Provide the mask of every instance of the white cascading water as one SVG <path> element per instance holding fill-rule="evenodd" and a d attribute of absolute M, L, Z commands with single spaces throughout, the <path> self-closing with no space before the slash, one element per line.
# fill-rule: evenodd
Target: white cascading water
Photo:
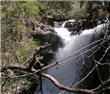
<path fill-rule="evenodd" d="M 64 43 L 65 43 L 71 40 L 73 38 L 70 36 L 71 32 L 68 32 L 67 28 L 59 27 L 61 28 L 54 28 L 54 29 L 57 33 L 64 41 Z"/>
<path fill-rule="evenodd" d="M 58 28 L 59 27 L 54 27 L 54 29 L 60 37 L 64 40 L 63 43 L 64 41 L 64 46 L 63 48 L 59 48 L 58 52 L 56 52 L 56 60 L 59 61 L 63 59 L 76 51 L 89 44 L 92 42 L 92 39 L 94 35 L 97 37 L 99 36 L 105 27 L 106 24 L 103 24 L 96 27 L 92 29 L 86 30 L 83 31 L 82 34 L 78 35 L 75 35 L 71 36 L 71 32 L 66 28 L 64 28 L 65 25 L 67 21 L 65 21 L 62 25 L 62 26 Z M 60 82 L 64 84 L 64 85 L 71 86 L 71 84 L 73 81 L 77 76 L 78 72 L 80 72 L 80 68 L 82 63 L 80 60 L 82 59 L 80 58 L 72 59 L 74 56 L 70 58 L 68 62 L 68 60 L 64 60 L 62 65 L 55 66 L 51 68 L 46 71 L 47 73 L 53 76 Z M 43 90 L 44 94 L 59 94 L 60 90 L 52 84 L 49 80 L 45 79 L 43 83 Z M 69 93 L 63 93 L 66 94 L 71 94 Z"/>
<path fill-rule="evenodd" d="M 69 21 L 70 22 L 75 22 L 75 20 L 70 20 L 66 21 L 60 26 L 62 27 L 56 28 L 58 27 L 54 27 L 55 32 L 57 32 L 57 34 L 64 40 L 64 44 L 65 43 L 71 40 L 73 36 L 69 36 L 71 35 L 71 31 L 70 33 L 66 27 L 65 29 L 65 24 Z"/>

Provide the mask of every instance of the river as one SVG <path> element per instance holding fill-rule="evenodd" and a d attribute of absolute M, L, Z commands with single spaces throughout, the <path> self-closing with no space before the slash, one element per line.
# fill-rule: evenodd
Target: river
<path fill-rule="evenodd" d="M 61 26 L 55 25 L 54 29 L 61 38 L 63 40 L 64 46 L 57 49 L 59 50 L 55 53 L 55 59 L 51 60 L 50 63 L 57 61 L 57 62 L 61 61 L 60 64 L 57 65 L 47 70 L 46 71 L 46 72 L 54 77 L 60 82 L 67 86 L 81 87 L 84 88 L 91 88 L 95 86 L 95 82 L 97 78 L 93 78 L 91 75 L 88 79 L 90 80 L 86 80 L 81 84 L 75 86 L 75 84 L 79 81 L 85 76 L 86 76 L 89 71 L 90 71 L 92 67 L 91 68 L 93 61 L 92 62 L 91 57 L 88 56 L 90 53 L 81 54 L 84 52 L 82 51 L 80 51 L 80 56 L 76 57 L 77 55 L 78 54 L 72 54 L 74 53 L 85 46 L 86 46 L 98 39 L 101 35 L 103 30 L 105 29 L 106 25 L 107 24 L 102 24 L 92 29 L 87 30 L 83 30 L 81 34 L 77 35 L 71 35 L 71 33 L 68 29 L 64 27 L 64 24 L 67 22 L 64 22 Z M 68 92 L 63 92 L 53 85 L 49 80 L 45 79 L 43 79 L 43 94 L 71 94 Z M 75 56 L 76 58 L 74 58 Z"/>

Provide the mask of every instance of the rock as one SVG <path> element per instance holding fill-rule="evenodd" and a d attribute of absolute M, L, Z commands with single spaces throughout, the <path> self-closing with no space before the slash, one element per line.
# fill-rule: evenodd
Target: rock
<path fill-rule="evenodd" d="M 53 45 L 58 44 L 59 41 L 60 43 L 60 38 L 54 33 L 47 31 L 49 32 L 39 31 L 41 32 L 38 31 L 36 32 L 32 32 L 32 36 L 35 38 L 36 38 L 41 41 L 42 44 L 47 43 L 49 43 Z"/>
<path fill-rule="evenodd" d="M 69 20 L 66 22 L 64 27 L 66 28 L 70 28 L 74 27 L 75 23 L 75 20 Z"/>
<path fill-rule="evenodd" d="M 62 43 L 60 37 L 57 35 L 52 27 L 45 25 L 41 23 L 38 28 L 37 26 L 35 30 L 36 31 L 31 32 L 31 36 L 32 35 L 34 39 L 38 39 L 40 41 L 41 45 L 48 43 L 52 45 L 52 49 L 55 50 L 57 47 L 62 45 Z"/>

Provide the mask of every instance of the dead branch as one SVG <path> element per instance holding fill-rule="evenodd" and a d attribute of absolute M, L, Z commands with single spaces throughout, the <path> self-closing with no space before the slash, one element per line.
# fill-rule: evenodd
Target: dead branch
<path fill-rule="evenodd" d="M 63 90 L 67 90 L 65 91 L 71 92 L 83 94 L 95 94 L 98 90 L 99 92 L 99 90 L 101 86 L 100 86 L 95 89 L 87 90 L 89 89 L 81 89 L 70 87 L 65 86 L 55 79 L 55 78 L 48 74 L 41 73 L 42 76 L 47 78 L 48 79 L 56 86 L 60 89 Z M 32 73 L 30 73 L 27 71 L 27 67 L 19 66 L 9 66 L 4 68 L 4 70 L 11 69 L 17 69 L 22 70 L 27 72 L 27 73 L 23 75 L 26 76 L 31 74 L 35 74 L 39 72 L 43 72 L 45 70 L 58 64 L 59 63 L 52 63 L 54 64 L 50 64 L 44 67 L 43 69 L 39 69 L 35 71 L 32 71 Z M 105 50 L 105 53 L 102 58 L 101 58 L 99 62 L 101 62 L 105 55 L 108 50 L 108 48 L 106 52 Z M 33 54 L 33 58 L 40 52 L 38 51 Z M 100 64 L 97 63 L 93 69 L 93 70 Z M 44 46 L 40 48 L 42 49 L 39 50 L 42 50 L 46 48 Z M 32 62 L 28 63 L 31 64 L 33 67 L 33 63 Z M 17 77 L 21 77 L 23 76 L 19 76 Z M 47 45 L 46 47 L 48 47 Z M 90 73 L 92 73 L 91 71 Z M 2 70 L 3 72 L 3 69 Z"/>
<path fill-rule="evenodd" d="M 79 50 L 73 53 L 74 53 L 66 57 L 66 58 L 57 62 L 54 62 L 54 63 L 50 64 L 42 68 L 42 69 L 39 69 L 31 73 L 27 73 L 22 75 L 19 75 L 19 76 L 15 76 L 11 78 L 20 78 L 20 77 L 23 77 L 28 75 L 36 74 L 36 73 L 41 72 L 54 66 L 59 64 L 62 64 L 62 62 L 65 63 L 63 62 L 64 60 L 72 56 L 75 55 L 74 59 L 80 56 L 79 56 L 88 52 L 91 51 L 93 48 L 98 47 L 98 45 L 100 45 L 101 44 L 102 45 L 104 42 L 102 43 L 101 41 L 103 41 L 104 39 L 101 39 L 94 42 L 86 46 L 85 46 Z M 27 67 L 26 69 L 19 68 L 18 66 L 16 68 L 14 66 L 12 66 L 13 68 L 11 68 L 11 66 L 9 66 L 7 68 L 3 67 L 1 68 L 2 71 L 1 72 L 3 72 L 3 70 L 7 70 L 8 68 L 15 69 L 17 68 L 17 69 L 20 69 L 25 71 L 27 71 L 27 69 L 29 69 L 29 67 Z M 82 50 L 84 50 L 92 46 L 94 47 L 88 50 L 83 52 L 83 53 L 76 55 L 77 53 L 81 52 Z M 44 46 L 41 47 L 41 50 L 43 50 L 45 48 Z M 109 40 L 109 38 L 105 38 L 106 41 L 105 42 Z M 39 51 L 34 53 L 35 56 L 37 53 L 41 51 Z M 32 66 L 34 63 L 31 63 L 31 64 L 29 63 Z M 96 43 L 99 43 L 97 46 Z M 46 48 L 49 46 L 47 45 Z M 96 46 L 93 46 L 93 45 L 96 45 Z M 2 78 L 5 78 L 5 77 L 2 77 Z M 30 58 L 31 61 L 31 58 Z M 101 43 L 100 42 L 101 42 Z"/>
<path fill-rule="evenodd" d="M 9 65 L 11 66 L 7 66 L 1 67 L 1 72 L 5 72 L 4 71 L 9 69 L 14 70 L 19 70 L 26 71 L 27 68 L 25 66 L 19 65 Z"/>
<path fill-rule="evenodd" d="M 92 90 L 84 89 L 73 88 L 65 86 L 57 80 L 52 76 L 48 74 L 42 73 L 41 74 L 42 76 L 47 78 L 48 79 L 57 87 L 62 90 L 67 90 L 65 91 L 72 92 L 82 94 L 94 94 L 96 93 Z"/>

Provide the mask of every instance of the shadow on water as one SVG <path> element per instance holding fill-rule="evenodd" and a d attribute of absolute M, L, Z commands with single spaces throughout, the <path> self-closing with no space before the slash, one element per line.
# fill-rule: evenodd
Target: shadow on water
<path fill-rule="evenodd" d="M 56 27 L 54 28 L 58 35 L 62 38 L 64 43 L 64 47 L 60 47 L 56 53 L 55 56 L 55 58 L 48 63 L 51 63 L 57 61 L 59 61 L 65 59 L 64 61 L 60 63 L 63 63 L 59 65 L 57 65 L 47 70 L 46 69 L 46 73 L 50 74 L 51 75 L 56 78 L 56 79 L 62 83 L 67 86 L 71 86 L 74 85 L 86 75 L 93 67 L 93 57 L 89 56 L 92 53 L 88 53 L 78 56 L 80 57 L 74 58 L 77 54 L 73 55 L 72 56 L 73 53 L 96 40 L 100 39 L 101 36 L 105 26 L 106 26 L 106 24 L 102 24 L 93 29 L 85 30 L 79 35 L 71 35 L 71 34 L 66 28 L 62 27 Z M 75 87 L 85 88 L 89 88 L 89 89 L 97 86 L 99 82 L 99 80 L 96 74 L 96 71 L 94 71 L 94 73 L 88 77 L 85 81 Z M 43 94 L 60 94 L 58 93 L 62 91 L 60 90 L 52 84 L 49 80 L 45 79 L 43 79 Z M 68 56 L 70 55 L 72 55 L 70 57 L 66 59 L 64 58 Z M 69 94 L 71 93 L 66 92 L 62 94 Z M 103 69 L 102 72 L 107 71 L 109 71 Z M 82 51 L 81 51 L 80 54 L 84 52 Z M 106 75 L 108 74 L 103 74 Z"/>

